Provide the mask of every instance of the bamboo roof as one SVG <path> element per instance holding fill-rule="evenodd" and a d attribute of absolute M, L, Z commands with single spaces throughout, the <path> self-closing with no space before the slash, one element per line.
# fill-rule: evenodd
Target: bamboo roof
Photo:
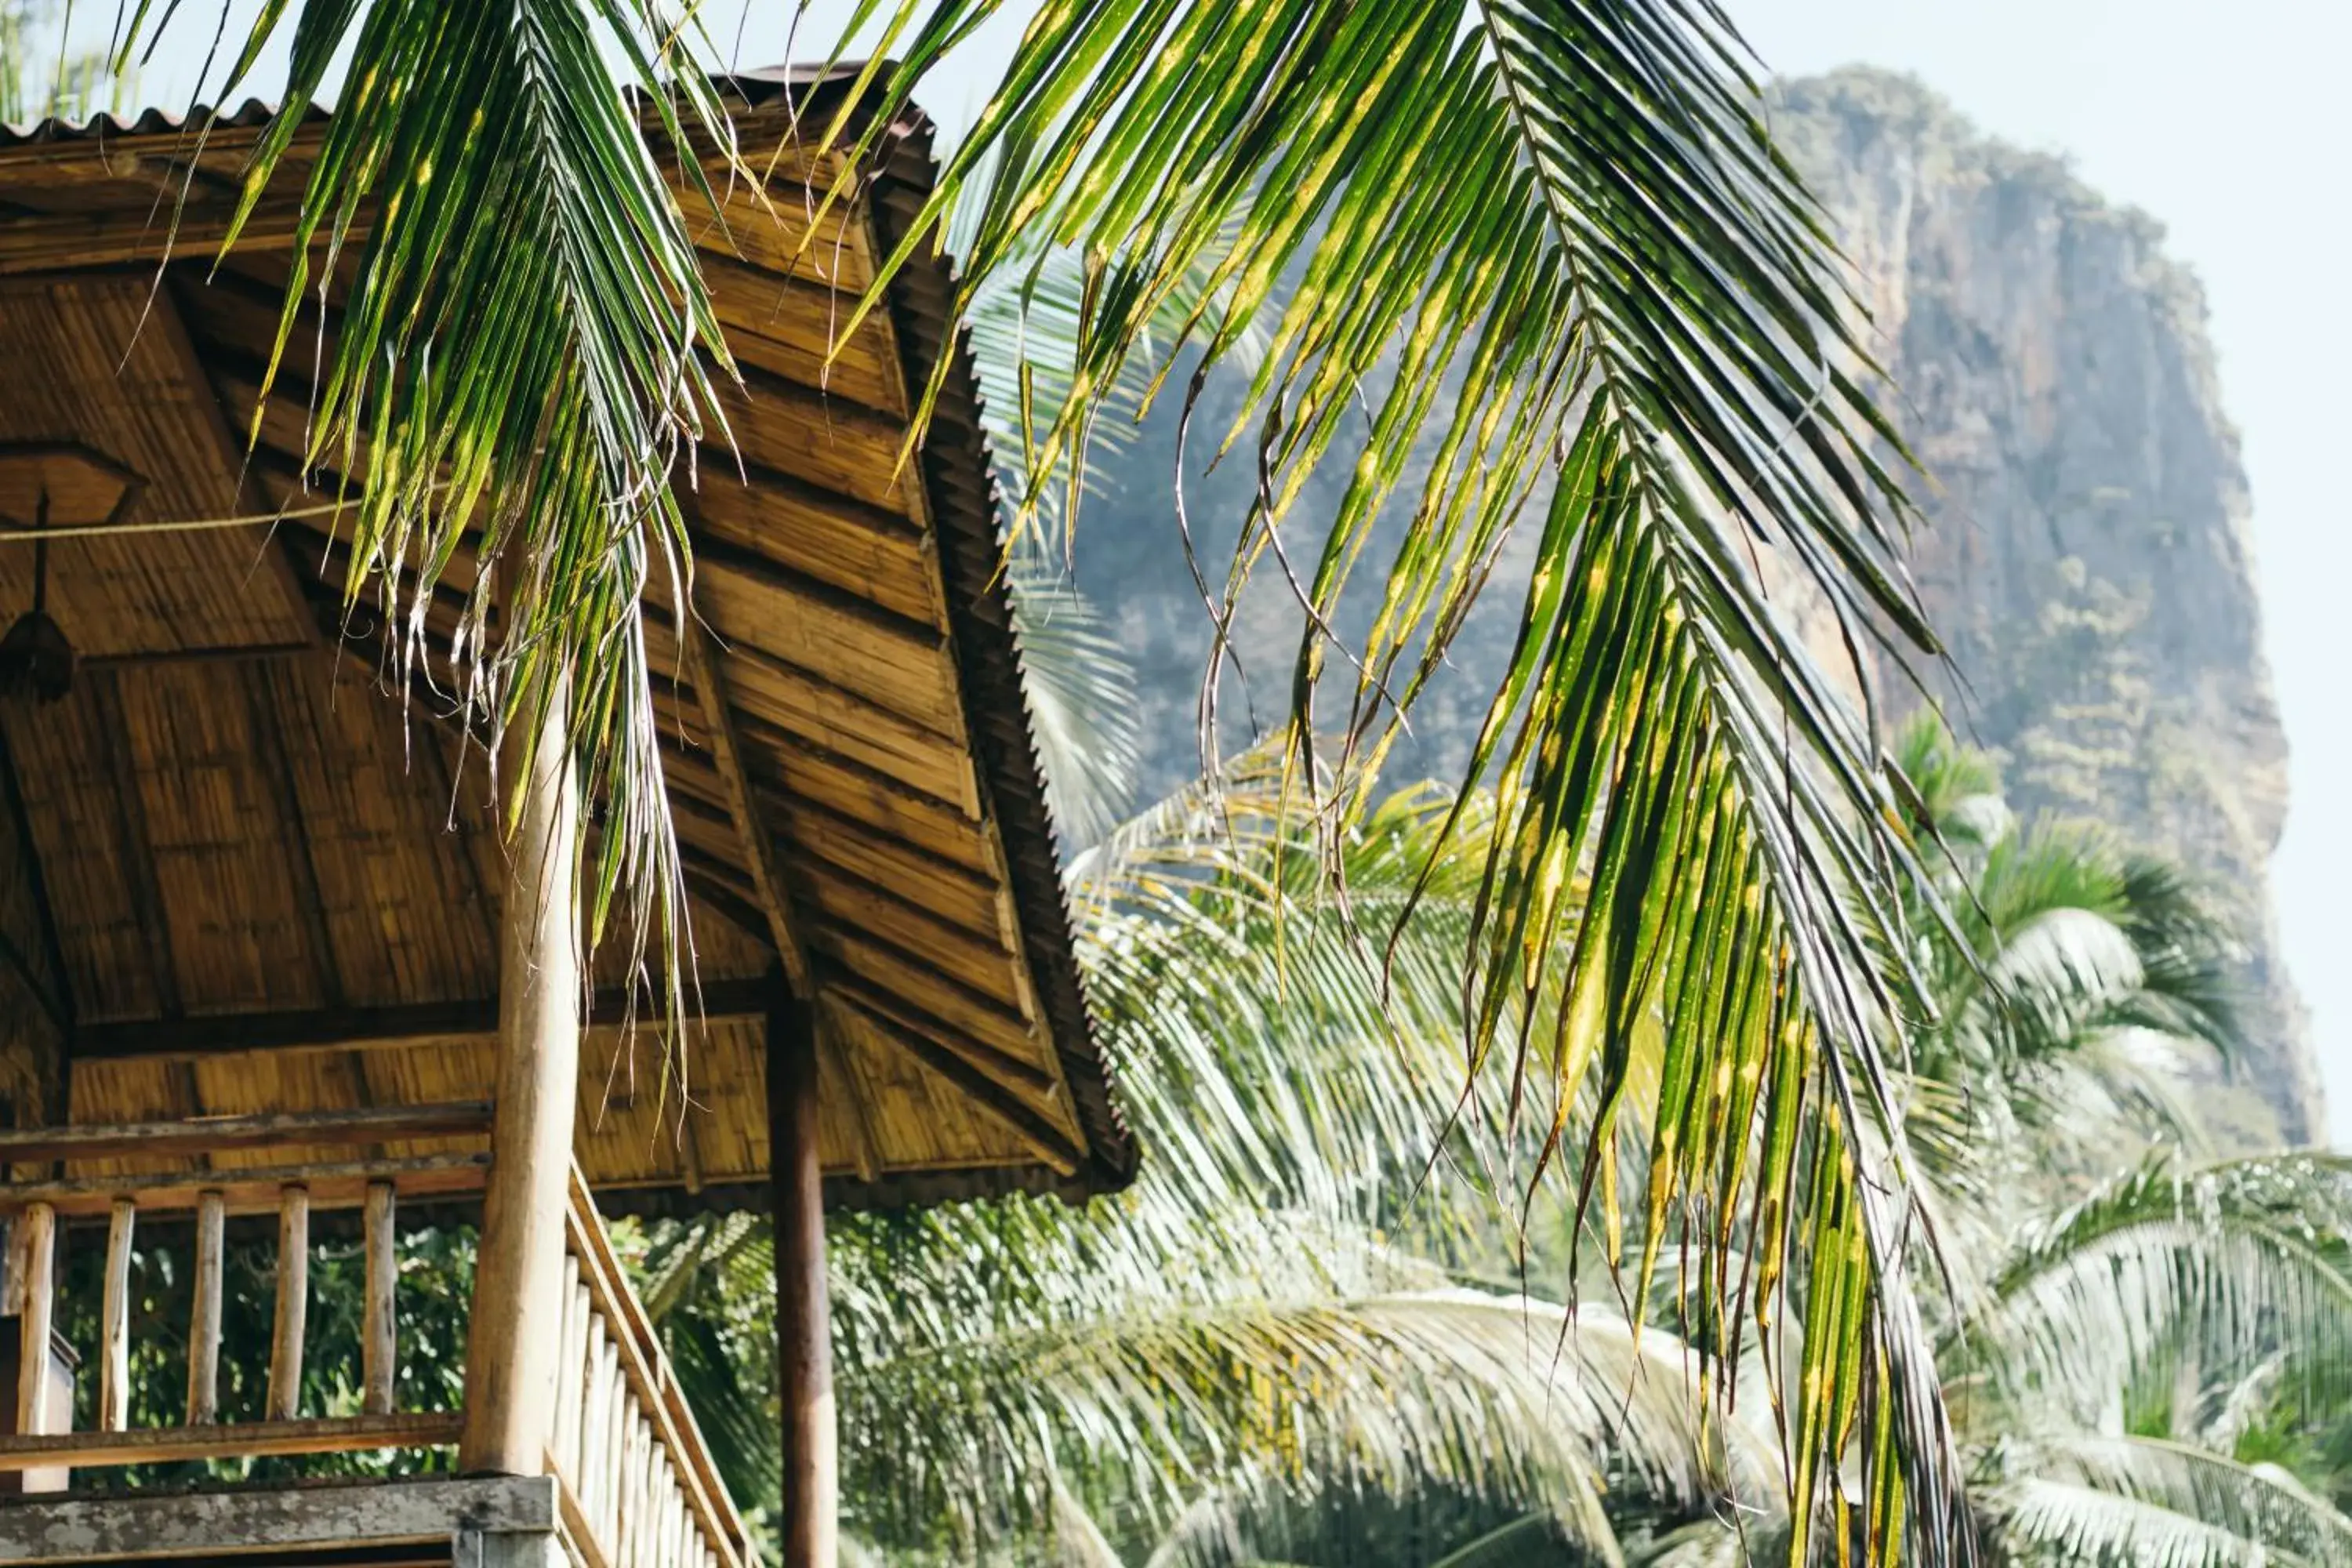
<path fill-rule="evenodd" d="M 348 556 L 314 508 L 341 476 L 303 473 L 308 354 L 289 354 L 248 460 L 245 440 L 289 273 L 292 212 L 324 119 L 304 126 L 244 242 L 215 263 L 247 155 L 271 112 L 255 104 L 233 112 L 0 131 L 0 527 L 25 527 L 33 493 L 48 494 L 50 524 L 153 523 L 288 509 L 277 528 L 61 539 L 49 546 L 47 605 L 79 658 L 63 700 L 0 702 L 0 1031 L 16 1121 L 102 1121 L 454 1101 L 489 1093 L 501 847 L 482 798 L 480 750 L 423 679 L 392 690 L 375 625 L 343 616 Z M 821 1001 L 823 1152 L 832 1201 L 874 1206 L 1015 1189 L 1087 1193 L 1123 1184 L 1135 1158 L 1088 1027 L 998 562 L 999 514 L 969 364 L 956 366 L 918 462 L 898 462 L 910 402 L 949 340 L 953 288 L 942 263 L 910 266 L 853 340 L 835 344 L 835 324 L 917 216 L 932 181 L 929 123 L 908 116 L 813 247 L 791 227 L 835 169 L 780 160 L 763 208 L 739 191 L 719 224 L 688 203 L 719 317 L 747 384 L 728 408 L 738 450 L 706 452 L 688 494 L 702 637 L 654 601 L 648 633 L 666 755 L 709 1022 L 688 1027 L 683 1126 L 647 1034 L 625 1041 L 606 1002 L 584 1057 L 578 1157 L 602 1192 L 687 1190 L 713 1204 L 761 1191 L 767 1163 L 762 1011 L 782 945 L 799 945 Z M 781 146 L 789 115 L 841 83 L 781 72 L 730 78 L 747 148 Z M 32 606 L 34 551 L 0 544 L 0 625 Z"/>

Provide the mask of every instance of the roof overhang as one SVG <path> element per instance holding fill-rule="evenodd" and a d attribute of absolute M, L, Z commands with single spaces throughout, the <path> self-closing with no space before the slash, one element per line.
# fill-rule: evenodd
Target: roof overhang
<path fill-rule="evenodd" d="M 308 376 L 281 370 L 249 456 L 245 443 L 290 268 L 293 212 L 325 119 L 307 122 L 236 248 L 217 253 L 249 151 L 271 116 L 254 104 L 233 113 L 0 132 L 0 450 L 77 448 L 131 478 L 113 518 L 133 526 L 283 509 L 275 529 L 64 538 L 48 546 L 48 607 L 79 656 L 65 700 L 0 700 L 0 1034 L 18 1068 L 17 1112 L 89 1121 L 467 1099 L 488 1092 L 499 847 L 480 792 L 479 738 L 457 731 L 427 669 L 394 689 L 368 616 L 346 617 L 348 559 L 319 504 L 346 476 L 304 468 Z M 1135 1167 L 1082 994 L 1000 562 L 1000 510 L 944 259 L 908 266 L 854 339 L 834 341 L 846 304 L 918 221 L 933 177 L 927 121 L 898 121 L 814 246 L 794 226 L 834 166 L 780 156 L 763 205 L 738 190 L 717 220 L 687 207 L 744 389 L 728 404 L 735 449 L 706 454 L 688 494 L 701 634 L 650 596 L 647 632 L 709 1022 L 687 1027 L 688 1080 L 659 1083 L 646 1040 L 599 1029 L 582 1090 L 582 1161 L 602 1190 L 754 1192 L 766 1168 L 761 986 L 794 942 L 822 1005 L 823 1144 L 831 1199 L 867 1206 L 1025 1189 L 1080 1195 L 1123 1184 Z M 796 118 L 830 115 L 840 77 L 768 71 L 727 79 L 745 147 L 785 148 Z M 957 356 L 916 463 L 899 463 L 911 403 L 945 351 Z M 0 543 L 0 621 L 31 605 L 33 551 Z M 339 283 L 302 331 L 334 332 Z"/>

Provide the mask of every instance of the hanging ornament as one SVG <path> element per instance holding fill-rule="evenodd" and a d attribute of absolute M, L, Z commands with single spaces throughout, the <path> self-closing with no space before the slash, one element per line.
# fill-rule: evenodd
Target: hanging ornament
<path fill-rule="evenodd" d="M 34 542 L 34 585 L 32 607 L 0 636 L 0 698 L 29 696 L 44 705 L 62 700 L 70 690 L 75 663 L 75 652 L 62 627 L 46 611 L 49 544 L 46 538 Z M 38 495 L 34 527 L 37 533 L 47 529 L 50 499 L 45 487 Z"/>

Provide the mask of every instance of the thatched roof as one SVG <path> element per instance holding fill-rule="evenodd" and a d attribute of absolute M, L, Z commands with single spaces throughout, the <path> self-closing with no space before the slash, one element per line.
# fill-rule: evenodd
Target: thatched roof
<path fill-rule="evenodd" d="M 602 1189 L 755 1190 L 767 1163 L 761 1009 L 782 929 L 802 943 L 826 1005 L 822 1087 L 828 1190 L 839 1202 L 886 1204 L 1019 1188 L 1085 1193 L 1123 1183 L 1135 1160 L 1087 1026 L 997 557 L 999 519 L 969 368 L 953 376 L 918 464 L 898 462 L 910 401 L 947 338 L 951 283 L 941 266 L 908 268 L 879 317 L 824 362 L 845 305 L 915 218 L 932 177 L 927 123 L 897 124 L 856 201 L 808 248 L 744 194 L 698 235 L 719 311 L 749 388 L 729 411 L 740 454 L 706 452 L 688 507 L 716 679 L 656 682 L 709 1027 L 690 1032 L 686 1131 L 662 1126 L 654 1044 L 600 1029 L 585 1057 L 580 1156 Z M 48 606 L 79 659 L 62 701 L 0 703 L 0 1033 L 19 1072 L 16 1115 L 92 1121 L 461 1100 L 488 1093 L 501 851 L 481 800 L 482 753 L 425 683 L 390 692 L 371 622 L 341 619 L 346 554 L 316 514 L 258 529 L 59 540 L 49 547 Z M 323 122 L 306 126 L 240 247 L 212 265 L 247 154 L 270 113 L 252 105 L 235 113 L 0 132 L 0 526 L 27 524 L 26 489 L 47 489 L 51 523 L 152 522 L 316 506 L 336 476 L 302 475 L 308 365 L 282 372 L 249 464 L 244 441 L 289 271 L 289 213 Z M 735 79 L 745 145 L 779 146 L 792 99 L 841 89 L 774 73 Z M 34 551 L 0 544 L 0 625 L 32 605 Z M 769 194 L 788 218 L 832 171 L 785 160 Z M 648 628 L 656 671 L 693 671 L 664 605 Z M 175 259 L 156 267 L 183 188 Z"/>

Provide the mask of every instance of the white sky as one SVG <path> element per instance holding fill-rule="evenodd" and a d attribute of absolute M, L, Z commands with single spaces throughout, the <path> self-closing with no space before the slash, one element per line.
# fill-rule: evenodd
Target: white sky
<path fill-rule="evenodd" d="M 2292 748 L 2293 812 L 2274 874 L 2287 962 L 2308 1003 L 2330 1093 L 2335 1142 L 2352 1147 L 2352 814 L 2325 804 L 2352 775 L 2345 679 L 2352 679 L 2352 642 L 2337 642 L 2352 554 L 2337 468 L 2347 447 L 2352 312 L 2345 163 L 2352 150 L 2344 67 L 2352 51 L 2352 6 L 2328 0 L 1724 0 L 1771 69 L 1805 73 L 1855 60 L 1915 71 L 1991 133 L 2066 155 L 2095 188 L 2148 210 L 2170 227 L 2172 251 L 2194 266 L 2208 288 L 2226 403 L 2244 436 L 2271 658 Z M 969 49 L 970 67 L 936 78 L 926 105 L 950 126 L 968 121 L 1017 37 L 1014 26 L 994 25 Z M 184 101 L 208 39 L 212 5 L 194 0 L 140 84 L 146 101 Z M 760 65 L 782 58 L 792 0 L 752 0 L 740 59 Z M 819 52 L 842 0 L 822 0 L 800 53 Z M 77 0 L 77 31 L 104 34 L 113 5 Z M 722 40 L 745 0 L 712 0 L 705 8 Z M 271 61 L 257 86 L 273 93 L 283 64 Z M 233 0 L 239 20 L 251 15 L 254 0 Z M 1009 0 L 1024 17 L 1032 0 Z"/>

